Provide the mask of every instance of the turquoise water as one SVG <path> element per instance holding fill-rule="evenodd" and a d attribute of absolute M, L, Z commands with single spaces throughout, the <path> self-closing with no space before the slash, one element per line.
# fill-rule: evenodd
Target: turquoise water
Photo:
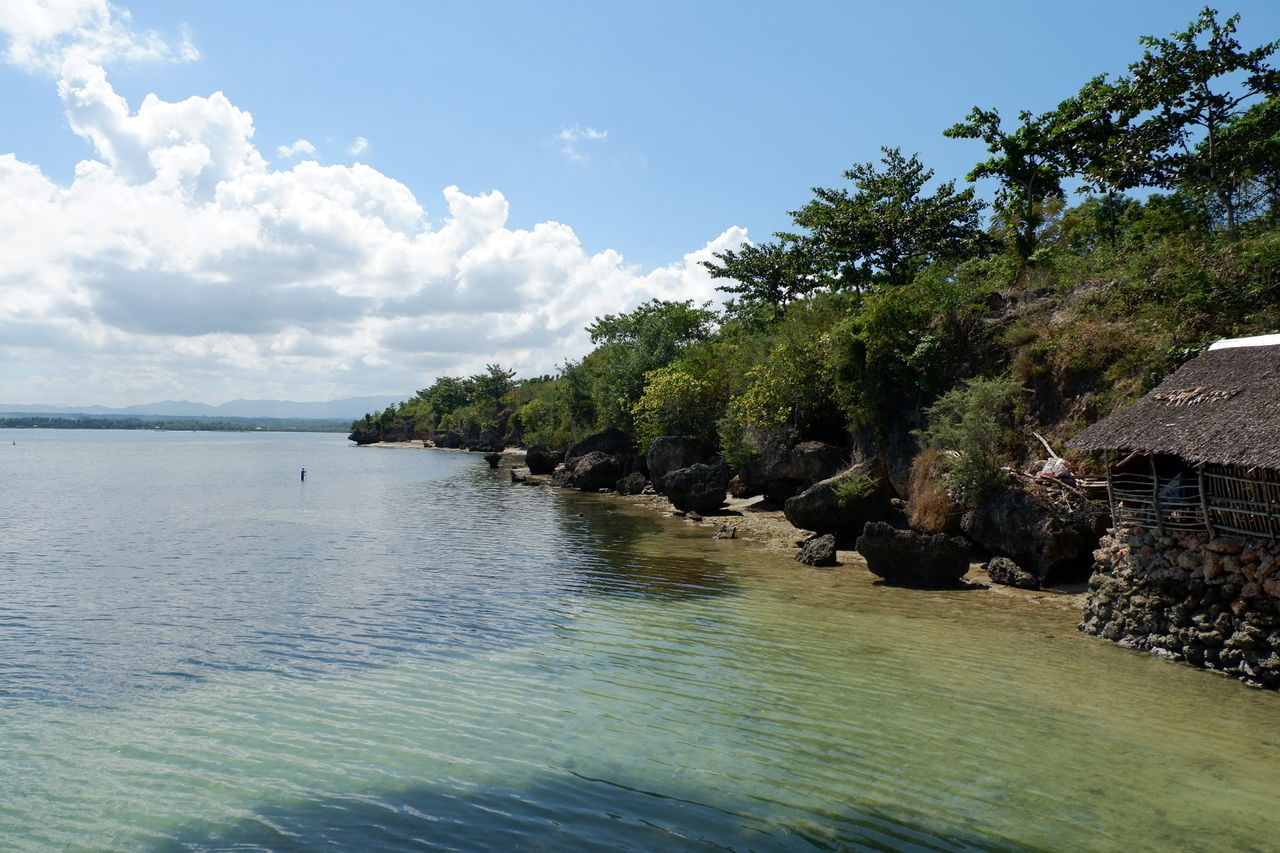
<path fill-rule="evenodd" d="M 1271 850 L 1280 828 L 1280 697 L 1079 635 L 1070 612 L 978 591 L 919 592 L 874 585 L 861 569 L 811 569 L 604 498 L 515 485 L 471 454 L 349 448 L 340 436 L 0 430 L 0 850 L 507 850 L 511 849 L 756 850 Z"/>

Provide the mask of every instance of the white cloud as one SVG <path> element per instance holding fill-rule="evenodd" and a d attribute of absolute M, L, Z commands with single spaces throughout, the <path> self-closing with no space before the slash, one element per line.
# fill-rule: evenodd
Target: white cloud
<path fill-rule="evenodd" d="M 544 373 L 590 349 L 584 327 L 597 315 L 627 310 L 650 298 L 708 300 L 718 295 L 700 260 L 741 243 L 747 234 L 735 227 L 675 263 L 647 272 L 626 264 L 617 251 L 588 254 L 569 225 L 547 221 L 528 229 L 508 228 L 508 202 L 499 191 L 469 196 L 453 186 L 443 190 L 446 211 L 432 222 L 408 187 L 366 165 L 322 165 L 312 160 L 273 170 L 252 142 L 254 118 L 220 93 L 171 103 L 149 94 L 135 110 L 112 88 L 102 67 L 76 54 L 64 60 L 59 86 L 72 130 L 90 142 L 97 156 L 78 164 L 70 185 L 60 185 L 12 154 L 0 158 L 0 401 L 129 403 L 176 397 L 217 402 L 235 397 L 316 399 L 412 391 L 442 374 L 467 374 L 496 360 L 527 374 Z M 605 139 L 603 130 L 567 129 L 564 144 Z M 303 139 L 284 147 L 301 154 Z"/>
<path fill-rule="evenodd" d="M 305 139 L 300 138 L 288 145 L 282 145 L 277 147 L 277 153 L 281 158 L 290 159 L 303 154 L 315 155 L 316 149 L 312 143 Z"/>
<path fill-rule="evenodd" d="M 358 136 L 347 150 L 350 155 L 356 156 L 367 150 L 369 146 L 369 142 L 364 136 Z"/>
<path fill-rule="evenodd" d="M 74 58 L 97 64 L 107 64 L 119 60 L 153 60 L 190 61 L 199 57 L 198 52 L 184 31 L 177 40 L 166 39 L 154 31 L 140 32 L 133 29 L 129 13 L 115 7 L 105 0 L 0 0 L 0 31 L 9 36 L 3 59 L 28 70 L 57 74 L 67 60 Z"/>
<path fill-rule="evenodd" d="M 591 127 L 582 127 L 576 125 L 572 127 L 565 127 L 555 136 L 555 141 L 560 144 L 560 151 L 571 160 L 581 162 L 589 160 L 588 156 L 580 151 L 577 145 L 581 142 L 604 142 L 608 137 L 608 131 L 601 131 Z"/>

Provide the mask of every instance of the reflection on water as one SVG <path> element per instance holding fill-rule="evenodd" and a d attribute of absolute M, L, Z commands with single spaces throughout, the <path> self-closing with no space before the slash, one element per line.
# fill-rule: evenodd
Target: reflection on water
<path fill-rule="evenodd" d="M 604 499 L 512 485 L 469 454 L 349 449 L 330 436 L 61 436 L 42 445 L 20 432 L 16 449 L 0 434 L 0 474 L 12 485 L 0 529 L 0 848 L 20 850 L 630 849 L 1265 850 L 1280 828 L 1273 798 L 1280 785 L 1279 697 L 1078 635 L 1073 613 L 968 591 L 908 591 L 878 586 L 864 572 L 807 568 Z"/>
<path fill-rule="evenodd" d="M 651 515 L 625 505 L 619 509 L 611 500 L 565 494 L 560 502 L 569 511 L 577 509 L 583 520 L 578 536 L 592 546 L 575 553 L 569 564 L 584 590 L 617 597 L 639 597 L 671 601 L 733 593 L 737 586 L 728 575 L 724 563 L 713 560 L 713 555 L 696 554 L 673 546 L 669 528 Z"/>

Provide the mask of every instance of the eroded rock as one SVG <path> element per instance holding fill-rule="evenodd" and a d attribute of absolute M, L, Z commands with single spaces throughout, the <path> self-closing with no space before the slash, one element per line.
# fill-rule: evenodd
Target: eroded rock
<path fill-rule="evenodd" d="M 891 583 L 904 586 L 931 588 L 953 586 L 965 575 L 969 566 L 969 543 L 963 538 L 939 533 L 928 535 L 895 528 L 885 522 L 868 522 L 856 542 L 856 549 L 866 561 L 870 571 Z"/>

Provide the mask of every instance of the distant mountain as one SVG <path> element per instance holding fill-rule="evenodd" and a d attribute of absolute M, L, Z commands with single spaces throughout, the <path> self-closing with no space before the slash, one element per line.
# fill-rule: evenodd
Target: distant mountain
<path fill-rule="evenodd" d="M 325 419 L 356 420 L 371 412 L 379 412 L 411 395 L 398 397 L 381 396 L 352 398 L 323 402 L 305 402 L 237 399 L 217 406 L 186 401 L 167 401 L 116 408 L 95 405 L 89 406 L 57 406 L 38 404 L 0 404 L 0 414 L 76 414 L 141 416 L 145 415 L 301 419 Z"/>

